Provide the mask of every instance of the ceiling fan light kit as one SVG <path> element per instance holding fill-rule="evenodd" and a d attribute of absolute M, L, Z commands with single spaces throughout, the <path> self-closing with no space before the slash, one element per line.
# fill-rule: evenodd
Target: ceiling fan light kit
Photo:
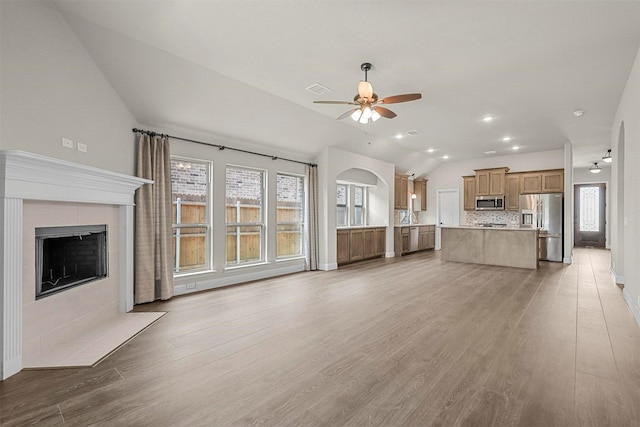
<path fill-rule="evenodd" d="M 611 163 L 613 159 L 612 158 L 611 153 L 611 149 L 608 149 L 606 153 L 602 158 L 603 161 L 607 163 Z"/>
<path fill-rule="evenodd" d="M 354 105 L 356 107 L 340 115 L 337 120 L 350 116 L 353 120 L 366 125 L 370 121 L 377 121 L 380 117 L 391 118 L 396 117 L 396 113 L 377 104 L 388 104 L 406 102 L 422 98 L 420 93 L 397 95 L 379 99 L 378 95 L 373 92 L 373 88 L 370 82 L 368 82 L 368 71 L 372 69 L 372 64 L 366 62 L 361 65 L 361 69 L 365 74 L 365 78 L 358 83 L 358 93 L 353 97 L 353 102 L 345 101 L 314 101 L 314 103 L 329 104 L 339 104 Z"/>
<path fill-rule="evenodd" d="M 598 162 L 594 162 L 592 166 L 589 168 L 590 172 L 596 174 L 601 172 L 601 168 L 598 166 Z"/>

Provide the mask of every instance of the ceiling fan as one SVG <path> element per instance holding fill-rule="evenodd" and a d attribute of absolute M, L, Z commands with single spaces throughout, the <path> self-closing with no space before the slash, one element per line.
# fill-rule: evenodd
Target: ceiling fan
<path fill-rule="evenodd" d="M 389 104 L 405 102 L 421 99 L 421 93 L 406 94 L 391 96 L 380 99 L 376 93 L 374 93 L 371 83 L 367 79 L 367 72 L 372 69 L 372 64 L 368 63 L 363 63 L 360 68 L 365 74 L 365 80 L 358 83 L 358 92 L 354 97 L 353 102 L 347 101 L 314 101 L 314 103 L 325 104 L 338 104 L 355 105 L 356 107 L 337 117 L 337 121 L 349 116 L 354 120 L 364 124 L 368 123 L 369 119 L 375 121 L 381 117 L 389 118 L 390 119 L 396 117 L 396 113 L 379 105 L 384 104 Z"/>

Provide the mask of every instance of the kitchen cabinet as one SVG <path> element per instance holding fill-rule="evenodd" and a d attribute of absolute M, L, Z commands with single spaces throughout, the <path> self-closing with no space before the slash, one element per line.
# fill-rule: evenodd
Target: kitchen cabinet
<path fill-rule="evenodd" d="M 418 237 L 419 235 L 418 246 L 418 250 L 422 250 L 433 249 L 435 246 L 435 226 L 430 225 L 428 226 L 419 226 L 419 230 Z"/>
<path fill-rule="evenodd" d="M 349 230 L 337 230 L 337 263 L 339 264 L 343 263 L 348 262 L 350 257 L 349 252 L 350 251 L 349 246 L 350 235 L 349 234 Z"/>
<path fill-rule="evenodd" d="M 385 254 L 386 248 L 386 227 L 362 227 L 356 228 L 341 229 L 337 230 L 337 262 L 339 265 L 377 257 Z"/>
<path fill-rule="evenodd" d="M 522 173 L 520 179 L 520 194 L 538 194 L 542 192 L 542 181 L 540 172 L 528 172 L 526 173 Z"/>
<path fill-rule="evenodd" d="M 475 180 L 476 178 L 476 196 L 500 196 L 505 194 L 505 176 L 509 169 L 510 168 L 505 167 L 503 168 L 482 169 L 476 170 Z"/>
<path fill-rule="evenodd" d="M 414 199 L 418 202 L 412 208 L 416 211 L 427 211 L 427 179 L 415 179 L 414 182 L 414 192 L 418 198 Z"/>
<path fill-rule="evenodd" d="M 556 170 L 548 170 L 522 173 L 520 181 L 520 190 L 521 194 L 534 194 L 558 192 L 564 192 L 564 169 L 558 169 Z"/>
<path fill-rule="evenodd" d="M 560 169 L 561 170 L 557 170 L 541 171 L 541 177 L 542 193 L 560 192 L 564 192 L 564 170 Z"/>
<path fill-rule="evenodd" d="M 386 228 L 374 228 L 375 236 L 375 256 L 381 256 L 386 254 Z"/>
<path fill-rule="evenodd" d="M 435 225 L 417 225 L 395 227 L 394 234 L 394 250 L 396 256 L 400 256 L 410 252 L 426 250 L 435 248 Z M 415 246 L 412 250 L 411 231 L 413 229 L 417 229 L 417 233 L 414 232 L 417 241 Z"/>
<path fill-rule="evenodd" d="M 505 210 L 519 210 L 520 181 L 520 174 L 514 173 L 510 174 L 506 174 L 505 181 Z"/>
<path fill-rule="evenodd" d="M 395 173 L 394 190 L 394 208 L 404 210 L 408 209 L 408 176 L 403 174 Z"/>
<path fill-rule="evenodd" d="M 464 200 L 464 210 L 475 210 L 475 198 L 476 194 L 475 190 L 476 188 L 476 180 L 475 176 L 463 176 Z"/>

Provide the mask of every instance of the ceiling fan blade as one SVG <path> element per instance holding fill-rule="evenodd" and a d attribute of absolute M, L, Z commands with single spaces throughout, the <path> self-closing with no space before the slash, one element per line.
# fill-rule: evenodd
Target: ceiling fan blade
<path fill-rule="evenodd" d="M 345 101 L 313 101 L 313 103 L 326 104 L 339 104 L 344 105 L 342 104 L 351 105 L 360 105 L 358 104 L 353 102 Z"/>
<path fill-rule="evenodd" d="M 397 114 L 390 110 L 386 108 L 378 106 L 375 106 L 371 108 L 376 111 L 380 116 L 391 119 L 397 116 Z"/>
<path fill-rule="evenodd" d="M 421 99 L 422 95 L 419 93 L 412 93 L 414 94 L 409 94 L 397 95 L 383 98 L 382 100 L 378 101 L 379 103 L 388 104 L 406 102 Z"/>
<path fill-rule="evenodd" d="M 338 117 L 337 116 L 336 120 L 340 120 L 345 118 L 349 116 L 354 112 L 360 109 L 358 108 L 354 108 L 344 113 Z"/>

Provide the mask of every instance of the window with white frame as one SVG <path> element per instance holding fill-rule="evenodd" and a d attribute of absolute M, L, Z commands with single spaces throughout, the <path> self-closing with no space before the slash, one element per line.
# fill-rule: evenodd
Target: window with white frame
<path fill-rule="evenodd" d="M 176 157 L 171 158 L 172 208 L 172 212 L 174 255 L 174 274 L 211 270 L 210 244 L 211 240 L 210 191 L 211 163 L 209 162 Z"/>
<path fill-rule="evenodd" d="M 265 233 L 264 199 L 265 195 L 265 171 L 261 170 L 237 166 L 226 166 L 226 189 L 225 193 L 226 203 L 226 266 L 256 263 L 264 261 Z"/>
<path fill-rule="evenodd" d="M 336 191 L 336 225 L 339 227 L 343 227 L 348 226 L 348 185 L 344 184 L 337 184 Z"/>
<path fill-rule="evenodd" d="M 354 184 L 338 183 L 336 189 L 336 224 L 338 227 L 359 226 L 364 226 L 367 222 L 367 200 L 368 194 L 367 187 Z"/>
<path fill-rule="evenodd" d="M 277 204 L 276 247 L 277 258 L 282 259 L 299 256 L 303 255 L 304 219 L 304 182 L 303 177 L 278 173 L 277 176 L 277 191 L 276 200 Z"/>

